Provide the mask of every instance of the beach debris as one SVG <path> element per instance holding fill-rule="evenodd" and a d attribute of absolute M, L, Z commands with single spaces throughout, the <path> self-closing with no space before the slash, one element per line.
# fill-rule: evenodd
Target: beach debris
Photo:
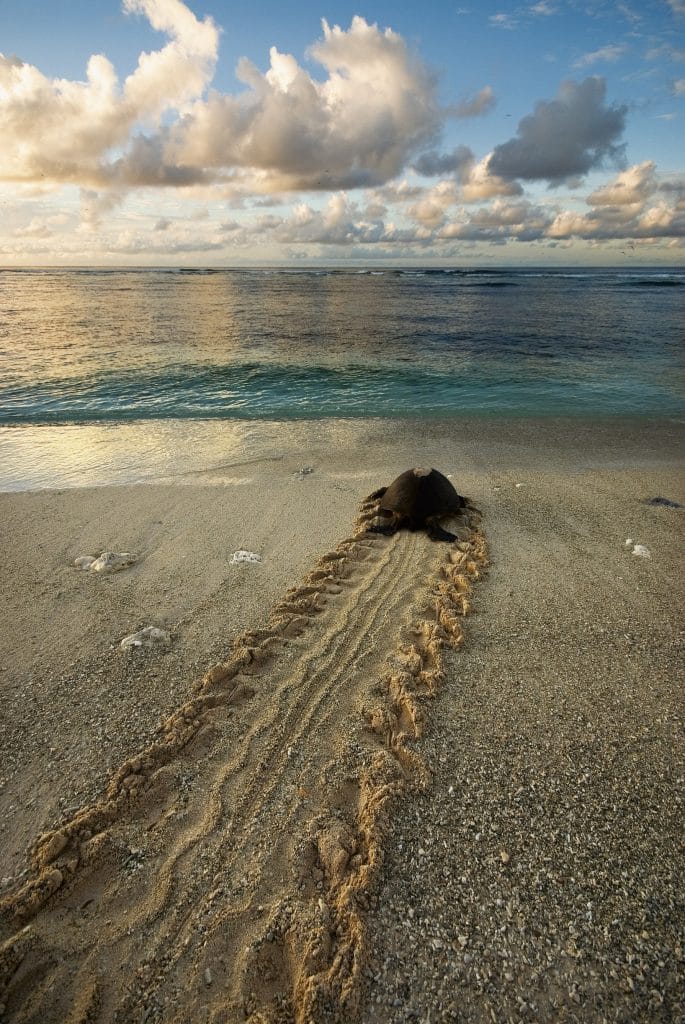
<path fill-rule="evenodd" d="M 262 560 L 261 556 L 257 553 L 249 551 L 243 549 L 239 549 L 232 554 L 230 560 L 229 564 L 233 565 L 241 563 L 258 563 Z"/>
<path fill-rule="evenodd" d="M 299 480 L 303 480 L 307 476 L 314 472 L 314 467 L 309 465 L 302 467 L 293 474 L 294 477 Z"/>
<path fill-rule="evenodd" d="M 87 570 L 95 572 L 115 572 L 123 570 L 133 564 L 137 561 L 137 555 L 129 552 L 118 552 L 104 551 L 98 556 L 80 556 L 75 560 L 74 565 L 81 570 Z"/>
<path fill-rule="evenodd" d="M 645 499 L 643 503 L 652 506 L 662 506 L 675 509 L 683 508 L 683 505 L 676 501 L 662 496 L 656 496 L 651 498 Z"/>
<path fill-rule="evenodd" d="M 637 543 L 631 538 L 627 538 L 625 541 L 625 548 L 632 548 L 631 553 L 636 556 L 646 558 L 651 558 L 651 551 L 644 545 Z"/>
<path fill-rule="evenodd" d="M 633 547 L 632 554 L 639 557 L 647 558 L 651 558 L 651 551 L 645 546 L 641 544 L 635 544 Z"/>
<path fill-rule="evenodd" d="M 153 647 L 159 645 L 168 645 L 171 641 L 171 636 L 168 631 L 152 626 L 148 626 L 122 639 L 119 646 L 123 649 L 128 649 L 142 647 Z"/>
<path fill-rule="evenodd" d="M 524 486 L 522 482 L 521 484 L 520 482 L 515 484 L 515 487 L 518 489 L 522 488 Z"/>

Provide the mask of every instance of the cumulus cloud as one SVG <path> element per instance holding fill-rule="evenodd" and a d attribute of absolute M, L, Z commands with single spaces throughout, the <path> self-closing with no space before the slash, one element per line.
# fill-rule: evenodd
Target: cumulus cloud
<path fill-rule="evenodd" d="M 642 240 L 685 237 L 685 203 L 681 200 L 685 192 L 685 184 L 678 181 L 659 182 L 653 161 L 645 161 L 622 172 L 611 182 L 590 194 L 586 201 L 593 209 L 587 214 L 566 210 L 559 211 L 547 231 L 550 238 L 565 239 L 574 237 L 596 241 L 615 239 Z"/>
<path fill-rule="evenodd" d="M 642 163 L 632 166 L 618 175 L 615 180 L 599 188 L 588 197 L 587 202 L 594 206 L 622 206 L 638 204 L 642 204 L 657 188 L 655 173 L 655 165 L 653 161 L 646 161 Z"/>
<path fill-rule="evenodd" d="M 523 191 L 522 186 L 514 180 L 509 180 L 492 172 L 491 162 L 491 154 L 472 165 L 469 169 L 468 175 L 463 179 L 461 197 L 465 203 L 474 203 L 483 200 L 501 196 L 512 196 L 521 195 Z"/>
<path fill-rule="evenodd" d="M 590 77 L 581 82 L 569 81 L 563 82 L 555 100 L 538 102 L 533 113 L 519 121 L 516 137 L 495 148 L 490 159 L 490 172 L 505 179 L 546 180 L 550 186 L 559 185 L 578 175 L 583 175 L 609 161 L 616 162 L 622 158 L 624 148 L 618 141 L 624 129 L 627 110 L 626 106 L 605 106 L 606 84 L 601 77 Z"/>
<path fill-rule="evenodd" d="M 533 241 L 543 238 L 554 217 L 548 211 L 525 200 L 513 203 L 497 199 L 488 208 L 481 208 L 469 214 L 462 211 L 461 216 L 441 228 L 438 235 L 442 239 L 457 239 L 476 241 L 486 241 L 502 244 L 510 240 L 523 241 Z"/>
<path fill-rule="evenodd" d="M 270 214 L 260 217 L 255 226 L 256 232 L 273 242 L 283 245 L 350 246 L 356 245 L 373 246 L 391 241 L 420 241 L 420 229 L 399 230 L 391 223 L 386 223 L 381 217 L 373 216 L 370 210 L 350 200 L 346 193 L 340 191 L 330 197 L 323 209 L 319 210 L 306 203 L 297 204 L 289 215 L 282 217 Z"/>
<path fill-rule="evenodd" d="M 454 173 L 458 176 L 468 177 L 468 173 L 475 162 L 475 157 L 469 146 L 459 145 L 452 152 L 441 154 L 434 150 L 423 154 L 413 165 L 413 169 L 421 175 L 427 177 Z"/>
<path fill-rule="evenodd" d="M 236 96 L 212 93 L 206 102 L 198 102 L 172 133 L 169 150 L 177 162 L 215 169 L 229 167 L 256 171 L 258 184 L 265 191 L 280 191 L 343 188 L 378 185 L 396 176 L 415 153 L 437 136 L 441 121 L 433 76 L 409 51 L 403 39 L 390 29 L 382 30 L 355 16 L 348 31 L 323 23 L 323 38 L 310 49 L 310 56 L 325 68 L 327 76 L 322 83 L 312 78 L 292 56 L 271 48 L 269 70 L 264 74 L 244 59 L 237 70 L 248 91 Z"/>
<path fill-rule="evenodd" d="M 153 27 L 170 38 L 158 51 L 141 54 L 136 68 L 121 84 L 110 61 L 103 54 L 91 57 L 84 82 L 47 78 L 36 68 L 13 57 L 0 57 L 0 121 L 3 125 L 3 145 L 0 154 L 0 180 L 78 184 L 89 189 L 196 185 L 219 181 L 249 181 L 261 192 L 377 185 L 394 178 L 415 154 L 438 137 L 443 115 L 438 105 L 435 80 L 398 34 L 355 17 L 347 31 L 323 21 L 323 36 L 308 52 L 327 72 L 322 81 L 314 78 L 290 55 L 271 48 L 269 69 L 264 74 L 243 58 L 237 72 L 246 89 L 235 96 L 208 91 L 218 55 L 219 31 L 210 17 L 199 20 L 181 0 L 122 0 L 125 12 L 145 15 Z M 487 88 L 465 104 L 462 116 L 475 116 L 493 102 Z"/>
<path fill-rule="evenodd" d="M 549 227 L 547 234 L 550 238 L 563 239 L 575 237 L 588 240 L 680 238 L 685 237 L 685 211 L 677 209 L 662 201 L 637 213 L 630 213 L 630 208 L 622 207 L 602 207 L 588 215 L 567 211 L 561 212 Z"/>
<path fill-rule="evenodd" d="M 445 222 L 447 209 L 458 201 L 458 194 L 456 186 L 452 181 L 444 181 L 439 183 L 422 197 L 420 201 L 409 208 L 408 213 L 414 220 L 423 226 L 432 229 L 438 228 Z"/>
<path fill-rule="evenodd" d="M 0 151 L 0 180 L 69 182 L 96 187 L 107 182 L 106 155 L 114 148 L 124 146 L 136 124 L 156 125 L 167 109 L 178 109 L 200 95 L 212 77 L 218 50 L 218 31 L 209 17 L 200 22 L 180 0 L 124 0 L 125 10 L 146 15 L 152 25 L 172 38 L 159 52 L 141 54 L 136 69 L 120 84 L 112 63 L 103 55 L 93 55 L 88 62 L 85 82 L 46 78 L 37 68 L 18 59 L 0 55 L 0 121 L 3 126 L 3 145 Z"/>

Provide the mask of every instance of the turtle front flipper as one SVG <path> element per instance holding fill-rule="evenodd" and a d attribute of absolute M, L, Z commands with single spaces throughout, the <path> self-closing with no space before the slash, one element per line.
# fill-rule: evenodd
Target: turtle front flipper
<path fill-rule="evenodd" d="M 379 500 L 386 492 L 388 487 L 381 487 L 373 492 L 364 499 L 364 503 Z"/>
<path fill-rule="evenodd" d="M 458 539 L 456 535 L 445 530 L 435 523 L 426 523 L 426 531 L 429 537 L 433 541 L 437 541 L 452 542 Z"/>

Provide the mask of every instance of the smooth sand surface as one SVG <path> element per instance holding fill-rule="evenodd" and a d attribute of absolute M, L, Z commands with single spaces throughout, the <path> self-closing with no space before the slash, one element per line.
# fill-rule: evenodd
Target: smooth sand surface
<path fill-rule="evenodd" d="M 322 444 L 311 424 L 312 447 L 230 467 L 230 478 L 213 468 L 173 484 L 1 494 L 2 554 L 0 873 L 5 894 L 0 965 L 8 1020 L 429 1020 L 670 1020 L 683 1010 L 677 929 L 682 888 L 682 738 L 680 732 L 683 510 L 644 503 L 659 495 L 685 504 L 679 424 L 565 421 L 341 426 L 341 444 Z M 484 514 L 459 528 L 462 546 L 431 544 L 422 533 L 354 539 L 360 499 L 410 465 L 441 468 Z M 139 560 L 120 574 L 98 575 L 73 568 L 75 558 L 108 550 L 135 552 Z M 122 652 L 119 640 L 149 624 L 171 631 L 170 647 Z M 229 564 L 237 549 L 259 553 L 260 564 Z M 627 538 L 649 549 L 649 559 L 633 554 Z"/>

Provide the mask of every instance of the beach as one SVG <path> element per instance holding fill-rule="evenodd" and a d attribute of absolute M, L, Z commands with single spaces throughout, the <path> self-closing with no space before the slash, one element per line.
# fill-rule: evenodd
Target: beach
<path fill-rule="evenodd" d="M 2 996 L 7 1020 L 373 1020 L 675 1020 L 682 1011 L 682 701 L 682 508 L 648 501 L 657 497 L 684 504 L 681 424 L 673 419 L 469 419 L 439 421 L 331 421 L 301 425 L 297 444 L 258 446 L 258 457 L 214 461 L 166 482 L 0 494 L 3 524 L 2 747 Z M 432 544 L 423 533 L 366 537 L 357 519 L 362 498 L 411 465 L 436 465 L 483 514 L 460 524 L 458 545 Z M 73 567 L 76 558 L 106 551 L 133 552 L 137 561 L 119 573 L 99 574 Z M 123 651 L 119 641 L 148 625 L 169 631 L 169 644 Z M 230 562 L 240 549 L 260 555 L 258 562 Z"/>

